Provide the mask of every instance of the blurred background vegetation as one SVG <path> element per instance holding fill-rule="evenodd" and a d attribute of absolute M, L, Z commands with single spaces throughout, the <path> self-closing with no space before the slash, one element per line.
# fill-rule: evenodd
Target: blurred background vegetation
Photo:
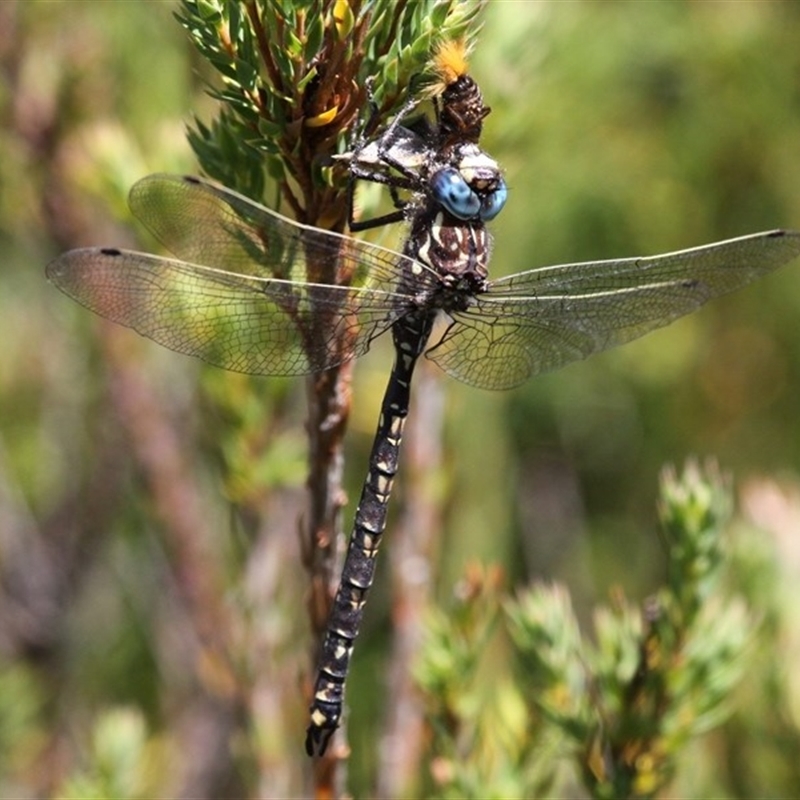
<path fill-rule="evenodd" d="M 214 113 L 202 81 L 210 76 L 172 16 L 177 3 L 27 2 L 0 3 L 0 755 L 0 796 L 289 797 L 307 792 L 302 741 L 306 707 L 299 683 L 308 670 L 307 581 L 299 554 L 298 520 L 304 512 L 305 447 L 302 381 L 246 379 L 179 357 L 89 314 L 48 286 L 42 268 L 57 253 L 81 245 L 154 246 L 130 220 L 125 199 L 132 182 L 150 172 L 196 172 L 184 130 L 189 119 Z M 351 790 L 355 796 L 441 793 L 443 764 L 418 754 L 419 777 L 393 777 L 381 713 L 392 695 L 381 678 L 393 649 L 390 559 L 405 526 L 435 530 L 430 554 L 432 595 L 446 607 L 476 582 L 474 562 L 502 567 L 501 595 L 541 577 L 564 582 L 583 625 L 614 589 L 640 603 L 663 582 L 666 564 L 654 513 L 659 470 L 693 454 L 714 455 L 731 474 L 739 511 L 730 529 L 734 587 L 757 617 L 744 681 L 731 699 L 731 718 L 685 753 L 670 793 L 686 797 L 800 797 L 800 413 L 800 265 L 795 265 L 646 339 L 499 395 L 465 388 L 424 367 L 398 488 L 398 508 L 349 682 Z M 669 251 L 774 227 L 800 228 L 800 5 L 789 2 L 530 2 L 489 2 L 471 68 L 492 107 L 482 144 L 504 167 L 510 192 L 508 207 L 493 225 L 495 275 L 555 263 Z M 391 353 L 381 344 L 356 369 L 347 461 L 350 513 L 363 475 Z M 580 780 L 567 768 L 547 790 L 549 796 L 578 796 Z M 498 687 L 504 644 L 483 672 L 486 692 Z M 441 438 L 412 423 L 416 407 L 422 420 L 441 419 Z M 199 633 L 224 632 L 225 652 Z"/>

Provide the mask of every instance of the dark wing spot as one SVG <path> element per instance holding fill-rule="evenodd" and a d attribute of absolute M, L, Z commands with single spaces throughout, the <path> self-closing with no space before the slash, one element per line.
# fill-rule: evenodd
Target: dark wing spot
<path fill-rule="evenodd" d="M 101 248 L 100 252 L 103 255 L 114 257 L 121 256 L 122 254 L 120 250 L 115 248 Z"/>
<path fill-rule="evenodd" d="M 193 176 L 188 175 L 184 175 L 186 176 L 183 176 L 183 180 L 188 183 L 197 185 L 200 184 L 200 180 Z"/>

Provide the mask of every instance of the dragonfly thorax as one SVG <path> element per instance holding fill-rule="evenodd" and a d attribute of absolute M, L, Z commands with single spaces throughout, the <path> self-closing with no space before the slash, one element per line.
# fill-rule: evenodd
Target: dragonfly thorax
<path fill-rule="evenodd" d="M 488 231 L 481 222 L 464 221 L 455 217 L 443 209 L 436 209 L 418 217 L 414 222 L 406 250 L 406 254 L 434 270 L 441 279 L 450 281 L 451 275 L 456 281 L 467 275 L 475 276 L 476 280 L 484 281 L 488 274 L 488 264 L 491 248 L 491 239 Z M 451 281 L 450 286 L 456 285 Z"/>
<path fill-rule="evenodd" d="M 475 303 L 475 297 L 485 292 L 488 288 L 485 276 L 476 272 L 470 272 L 460 275 L 451 274 L 443 276 L 441 284 L 433 299 L 433 303 L 443 311 L 449 314 L 456 312 L 464 312 Z"/>

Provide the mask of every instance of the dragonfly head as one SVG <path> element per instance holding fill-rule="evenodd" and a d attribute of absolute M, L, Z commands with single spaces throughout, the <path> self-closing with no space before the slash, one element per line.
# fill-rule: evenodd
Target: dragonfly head
<path fill-rule="evenodd" d="M 474 145 L 467 144 L 458 149 L 450 163 L 434 171 L 430 178 L 430 189 L 434 200 L 453 216 L 462 220 L 477 220 L 485 222 L 494 218 L 502 210 L 507 198 L 507 187 L 496 162 Z"/>

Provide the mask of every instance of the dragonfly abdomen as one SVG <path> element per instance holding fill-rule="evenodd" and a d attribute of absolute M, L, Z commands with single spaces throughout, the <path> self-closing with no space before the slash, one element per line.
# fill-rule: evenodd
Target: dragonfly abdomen
<path fill-rule="evenodd" d="M 324 753 L 329 741 L 339 724 L 343 708 L 344 687 L 354 642 L 358 634 L 368 591 L 374 579 L 377 555 L 386 524 L 388 504 L 394 479 L 397 472 L 403 430 L 409 407 L 411 379 L 416 362 L 426 345 L 437 312 L 428 310 L 410 314 L 392 326 L 396 358 L 382 403 L 378 426 L 369 462 L 368 474 L 362 490 L 340 582 L 333 604 L 319 664 L 319 669 L 310 711 L 310 724 L 307 730 L 306 750 L 309 755 Z"/>

